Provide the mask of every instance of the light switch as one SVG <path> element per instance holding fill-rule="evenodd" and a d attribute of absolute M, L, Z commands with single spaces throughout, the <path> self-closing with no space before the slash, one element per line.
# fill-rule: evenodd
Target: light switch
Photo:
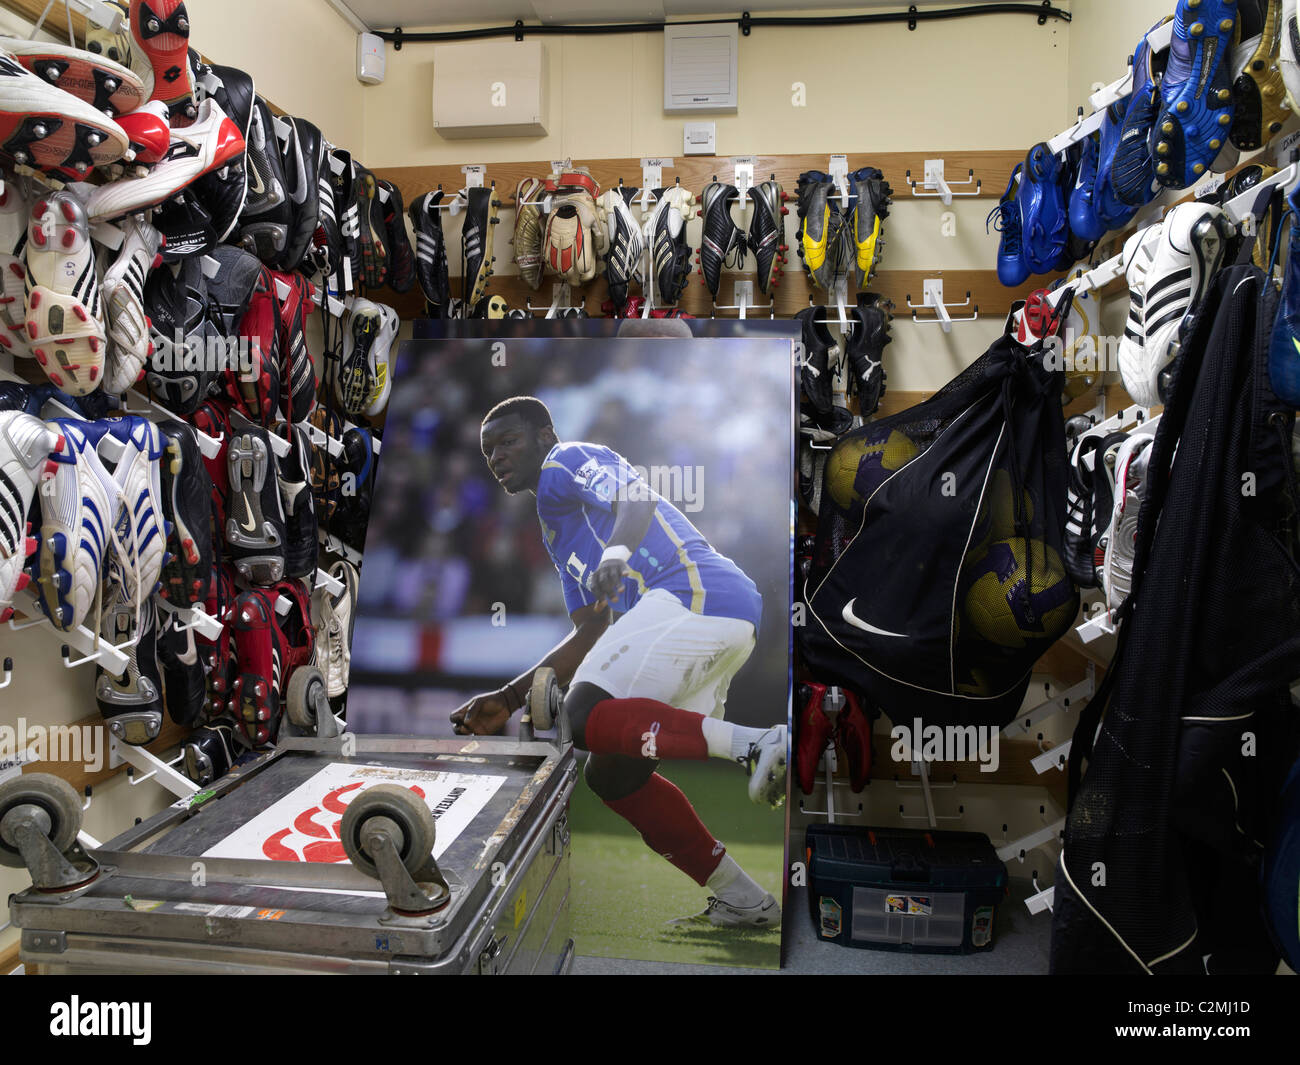
<path fill-rule="evenodd" d="M 684 124 L 684 154 L 688 156 L 709 155 L 716 155 L 716 122 L 692 122 Z"/>

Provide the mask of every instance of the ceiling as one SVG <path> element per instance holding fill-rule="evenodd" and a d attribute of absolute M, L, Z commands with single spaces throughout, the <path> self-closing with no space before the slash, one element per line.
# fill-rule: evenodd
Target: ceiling
<path fill-rule="evenodd" d="M 941 0 L 817 0 L 813 4 L 801 5 L 795 0 L 740 0 L 729 8 L 724 0 L 340 0 L 370 29 L 391 29 L 397 26 L 411 29 L 470 24 L 481 25 L 509 24 L 519 19 L 532 23 L 576 23 L 656 21 L 666 19 L 678 20 L 703 15 L 737 15 L 746 9 L 753 14 L 776 11 L 787 13 L 806 7 L 822 11 L 834 11 L 884 9 L 905 10 L 908 2 L 918 2 L 918 6 L 931 6 Z M 977 3 L 992 0 L 972 0 Z"/>

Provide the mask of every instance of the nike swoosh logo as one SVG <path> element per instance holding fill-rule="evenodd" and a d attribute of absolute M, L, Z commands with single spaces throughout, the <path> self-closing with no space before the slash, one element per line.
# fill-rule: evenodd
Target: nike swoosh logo
<path fill-rule="evenodd" d="M 257 528 L 257 524 L 253 516 L 253 511 L 254 507 L 253 498 L 247 492 L 244 493 L 246 510 L 248 515 L 248 521 L 246 525 L 242 520 L 239 524 L 245 531 L 254 532 Z"/>
<path fill-rule="evenodd" d="M 251 191 L 258 195 L 262 195 L 266 192 L 266 188 L 258 171 L 256 166 L 251 166 L 248 168 L 249 174 L 249 184 Z"/>
<path fill-rule="evenodd" d="M 1300 355 L 1300 340 L 1293 337 L 1292 342 L 1296 350 L 1298 355 Z"/>
<path fill-rule="evenodd" d="M 870 624 L 857 617 L 853 610 L 856 599 L 852 599 L 846 604 L 842 612 L 842 616 L 845 622 L 861 630 L 876 635 L 904 639 L 911 639 L 905 634 L 901 634 L 881 629 Z"/>

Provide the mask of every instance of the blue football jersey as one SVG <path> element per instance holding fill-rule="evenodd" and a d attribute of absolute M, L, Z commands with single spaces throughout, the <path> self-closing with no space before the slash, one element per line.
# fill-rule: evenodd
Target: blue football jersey
<path fill-rule="evenodd" d="M 608 448 L 590 443 L 559 443 L 546 455 L 537 489 L 537 510 L 546 547 L 561 579 L 568 612 L 597 602 L 588 585 L 608 544 L 615 524 L 614 505 L 621 499 L 656 501 L 656 510 L 649 530 L 640 545 L 626 545 L 633 553 L 627 564 L 633 574 L 625 580 L 623 592 L 613 605 L 616 610 L 626 613 L 648 589 L 666 589 L 694 613 L 747 620 L 759 628 L 762 602 L 755 584 L 734 562 L 714 550 L 704 537 L 677 508 L 657 494 L 624 458 Z"/>

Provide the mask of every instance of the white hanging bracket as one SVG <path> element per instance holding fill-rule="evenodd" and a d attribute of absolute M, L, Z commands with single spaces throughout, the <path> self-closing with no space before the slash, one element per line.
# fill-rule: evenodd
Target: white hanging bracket
<path fill-rule="evenodd" d="M 837 278 L 834 284 L 834 301 L 838 311 L 839 323 L 842 332 L 847 333 L 849 327 L 847 315 L 847 278 Z"/>
<path fill-rule="evenodd" d="M 754 296 L 754 284 L 751 280 L 734 283 L 734 302 L 737 307 L 740 320 L 745 320 L 747 316 L 747 309 L 753 304 Z"/>
<path fill-rule="evenodd" d="M 67 648 L 75 649 L 85 657 L 79 660 L 72 660 L 69 653 L 64 656 L 65 665 L 70 669 L 96 660 L 110 675 L 119 676 L 125 673 L 129 666 L 129 658 L 125 652 L 133 645 L 134 641 L 121 648 L 115 647 L 82 625 L 67 631 L 55 628 L 43 614 L 34 594 L 29 588 L 15 593 L 12 605 L 27 617 L 28 621 L 17 623 L 11 619 L 9 623 L 10 628 L 16 630 L 42 625 L 47 626 L 50 633 Z"/>
<path fill-rule="evenodd" d="M 556 318 L 560 310 L 571 307 L 571 287 L 567 282 L 553 283 L 553 299 L 546 315 L 548 319 Z"/>
<path fill-rule="evenodd" d="M 155 596 L 155 602 L 159 609 L 177 617 L 176 631 L 184 632 L 192 630 L 207 640 L 214 641 L 220 638 L 223 628 L 222 622 L 217 618 L 209 614 L 199 604 L 189 608 L 177 608 L 159 596 Z"/>
<path fill-rule="evenodd" d="M 3 664 L 3 679 L 0 683 L 0 691 L 10 686 L 13 680 L 13 662 L 12 658 L 5 658 Z"/>
<path fill-rule="evenodd" d="M 179 757 L 172 762 L 165 762 L 144 748 L 123 742 L 108 729 L 109 768 L 116 768 L 125 763 L 129 766 L 132 784 L 139 784 L 154 777 L 159 784 L 179 798 L 186 799 L 194 795 L 200 790 L 197 785 L 172 767 L 180 761 Z M 143 777 L 135 778 L 133 772 L 137 769 L 145 773 Z"/>
<path fill-rule="evenodd" d="M 675 162 L 669 158 L 657 157 L 653 158 L 641 158 L 640 163 L 642 172 L 641 189 L 636 198 L 643 211 L 651 208 L 655 202 L 653 198 L 655 189 L 662 187 L 664 183 L 662 171 L 666 168 L 673 168 Z"/>
<path fill-rule="evenodd" d="M 924 176 L 921 186 L 928 191 L 917 192 L 918 184 L 911 176 L 910 169 L 905 176 L 914 197 L 921 198 L 939 197 L 945 206 L 951 206 L 954 197 L 973 197 L 981 195 L 982 181 L 975 178 L 973 169 L 968 170 L 968 180 L 950 182 L 946 180 L 944 159 L 925 159 L 924 166 Z M 953 192 L 954 187 L 963 187 L 975 185 L 974 191 Z"/>
<path fill-rule="evenodd" d="M 754 174 L 756 159 L 752 157 L 741 157 L 734 160 L 734 184 L 738 191 L 742 207 L 747 203 L 748 191 L 754 187 Z"/>
<path fill-rule="evenodd" d="M 330 456 L 337 458 L 343 454 L 343 446 L 341 441 L 330 436 L 311 422 L 305 420 L 297 425 L 306 432 L 312 445 L 317 448 L 326 450 Z"/>
<path fill-rule="evenodd" d="M 951 333 L 952 325 L 956 322 L 973 322 L 979 319 L 979 308 L 975 305 L 972 315 L 954 318 L 949 314 L 950 309 L 959 309 L 971 306 L 971 293 L 967 292 L 964 302 L 949 304 L 944 302 L 943 279 L 924 279 L 923 286 L 923 302 L 917 305 L 912 302 L 909 294 L 906 299 L 907 307 L 912 310 L 912 321 L 921 324 L 939 324 L 946 334 Z M 936 318 L 921 318 L 916 314 L 917 310 L 929 310 L 935 312 Z"/>
<path fill-rule="evenodd" d="M 828 172 L 837 190 L 841 206 L 847 210 L 849 202 L 849 194 L 847 181 L 848 171 L 847 155 L 832 155 L 829 160 Z"/>
<path fill-rule="evenodd" d="M 342 594 L 345 589 L 343 583 L 332 576 L 325 570 L 317 569 L 315 576 L 315 589 L 326 589 L 330 595 L 337 596 Z"/>
<path fill-rule="evenodd" d="M 1026 905 L 1031 915 L 1035 915 L 1044 911 L 1052 911 L 1054 903 L 1054 886 L 1039 891 L 1025 900 Z M 1034 882 L 1037 887 L 1036 876 Z"/>

